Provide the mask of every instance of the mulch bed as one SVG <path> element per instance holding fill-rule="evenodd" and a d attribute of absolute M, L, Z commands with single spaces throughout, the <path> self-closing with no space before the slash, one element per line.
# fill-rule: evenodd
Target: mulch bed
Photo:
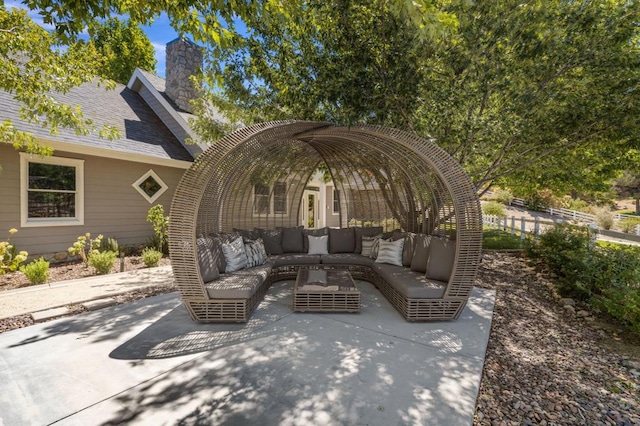
<path fill-rule="evenodd" d="M 548 275 L 519 256 L 505 253 L 485 253 L 478 277 L 477 286 L 496 290 L 496 300 L 490 337 L 475 415 L 474 425 L 610 425 L 614 426 L 640 425 L 640 336 L 595 316 L 577 302 L 575 309 L 568 310 L 564 308 Z M 173 287 L 157 287 L 120 295 L 117 303 L 124 303 L 177 290 Z M 32 325 L 31 316 L 23 315 L 0 321 L 0 332 Z M 82 308 L 75 307 L 79 313 Z"/>

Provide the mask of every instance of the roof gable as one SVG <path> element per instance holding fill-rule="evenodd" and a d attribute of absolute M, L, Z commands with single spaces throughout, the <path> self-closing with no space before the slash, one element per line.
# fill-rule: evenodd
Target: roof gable
<path fill-rule="evenodd" d="M 17 129 L 33 133 L 37 138 L 55 142 L 63 142 L 72 147 L 96 148 L 115 152 L 126 160 L 127 154 L 131 154 L 165 160 L 193 161 L 193 157 L 139 94 L 125 86 L 117 84 L 115 90 L 108 90 L 93 81 L 74 88 L 67 93 L 57 93 L 53 95 L 57 101 L 73 106 L 80 106 L 85 117 L 91 119 L 98 128 L 109 124 L 120 131 L 121 137 L 113 141 L 101 138 L 97 134 L 79 135 L 70 129 L 60 128 L 58 135 L 52 135 L 49 130 L 39 124 L 26 122 L 20 118 L 20 105 L 10 93 L 0 91 L 0 120 L 10 119 Z"/>

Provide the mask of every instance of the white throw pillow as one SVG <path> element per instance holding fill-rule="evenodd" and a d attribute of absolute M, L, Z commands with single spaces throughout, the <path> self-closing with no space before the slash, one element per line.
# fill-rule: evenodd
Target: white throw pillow
<path fill-rule="evenodd" d="M 237 271 L 246 267 L 248 262 L 248 261 L 242 237 L 241 236 L 228 243 L 222 244 L 222 250 L 225 258 L 226 264 L 225 272 L 228 273 Z"/>
<path fill-rule="evenodd" d="M 379 244 L 378 253 L 375 263 L 383 263 L 400 266 L 403 266 L 402 259 L 404 243 L 404 239 L 398 239 L 400 240 L 392 241 L 380 240 Z"/>
<path fill-rule="evenodd" d="M 309 235 L 308 237 L 309 245 L 309 249 L 308 254 L 316 254 L 320 255 L 324 254 L 328 254 L 328 241 L 329 235 L 321 236 L 317 237 Z"/>

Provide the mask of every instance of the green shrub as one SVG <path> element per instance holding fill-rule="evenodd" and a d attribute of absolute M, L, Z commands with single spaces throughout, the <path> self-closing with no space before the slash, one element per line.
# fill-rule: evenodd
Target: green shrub
<path fill-rule="evenodd" d="M 614 215 L 608 207 L 599 207 L 594 210 L 596 224 L 602 229 L 609 230 L 613 226 L 614 220 Z"/>
<path fill-rule="evenodd" d="M 169 216 L 164 216 L 164 207 L 159 204 L 150 208 L 146 220 L 151 223 L 152 223 L 155 237 L 152 241 L 154 242 L 156 248 L 163 253 L 168 254 L 168 236 Z"/>
<path fill-rule="evenodd" d="M 158 262 L 162 259 L 163 254 L 155 249 L 150 247 L 143 249 L 141 256 L 144 264 L 148 267 L 152 267 L 157 266 Z"/>
<path fill-rule="evenodd" d="M 581 227 L 566 225 L 557 225 L 542 235 L 538 241 L 530 241 L 527 245 L 527 254 L 544 261 L 559 278 L 558 288 L 561 293 L 587 301 L 635 331 L 640 331 L 640 249 L 630 246 L 615 245 L 609 244 L 604 246 L 591 243 L 591 232 L 588 227 Z"/>
<path fill-rule="evenodd" d="M 25 275 L 29 280 L 33 284 L 41 284 L 46 282 L 49 277 L 49 269 L 50 263 L 46 261 L 42 258 L 41 258 L 21 267 L 20 269 Z"/>
<path fill-rule="evenodd" d="M 109 273 L 114 265 L 116 261 L 117 257 L 117 253 L 110 251 L 101 252 L 97 250 L 93 250 L 88 257 L 88 265 L 96 269 L 97 274 L 101 275 Z"/>
<path fill-rule="evenodd" d="M 8 241 L 0 241 L 0 276 L 8 272 L 13 272 L 17 271 L 21 263 L 25 262 L 29 254 L 25 251 L 18 252 L 12 244 Z M 9 234 L 12 235 L 18 231 L 14 228 L 9 230 Z"/>
<path fill-rule="evenodd" d="M 528 195 L 524 197 L 525 207 L 530 210 L 539 211 L 543 211 L 558 204 L 556 199 L 553 194 L 550 190 L 540 190 Z"/>
<path fill-rule="evenodd" d="M 626 233 L 634 234 L 636 233 L 637 225 L 640 225 L 640 217 L 636 218 L 626 218 L 618 222 L 618 225 L 621 230 Z"/>
<path fill-rule="evenodd" d="M 560 290 L 563 294 L 572 296 L 581 299 L 588 299 L 591 294 L 591 289 L 583 285 L 583 275 L 589 263 L 590 249 L 592 238 L 592 234 L 589 228 L 565 224 L 558 224 L 541 235 L 538 240 L 528 240 L 526 246 L 526 252 L 528 256 L 540 259 L 546 263 L 554 273 L 560 277 Z"/>
<path fill-rule="evenodd" d="M 562 200 L 562 207 L 571 210 L 578 211 L 586 213 L 593 213 L 593 208 L 587 202 L 579 198 L 575 198 L 567 197 Z"/>
<path fill-rule="evenodd" d="M 119 253 L 119 245 L 118 240 L 112 237 L 108 237 L 102 239 L 99 250 L 102 251 L 112 251 L 116 253 Z"/>
<path fill-rule="evenodd" d="M 103 235 L 98 235 L 96 238 L 92 239 L 90 233 L 85 233 L 87 234 L 79 236 L 72 246 L 68 248 L 68 252 L 72 255 L 80 257 L 85 265 L 86 267 L 88 264 L 88 258 L 89 254 L 93 251 L 98 251 L 102 244 Z"/>
<path fill-rule="evenodd" d="M 513 193 L 508 189 L 498 188 L 497 189 L 493 191 L 493 200 L 499 203 L 509 205 L 513 202 L 514 197 Z"/>
<path fill-rule="evenodd" d="M 483 213 L 487 215 L 504 216 L 506 211 L 504 204 L 494 201 L 490 201 L 482 203 L 482 209 Z"/>

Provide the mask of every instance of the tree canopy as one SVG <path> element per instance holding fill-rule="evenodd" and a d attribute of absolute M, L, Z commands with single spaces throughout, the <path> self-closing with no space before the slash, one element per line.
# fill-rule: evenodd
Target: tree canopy
<path fill-rule="evenodd" d="M 149 39 L 137 24 L 112 18 L 95 27 L 94 33 L 89 42 L 93 44 L 101 58 L 102 64 L 98 70 L 100 76 L 126 85 L 136 67 L 155 73 L 156 60 L 154 55 L 155 51 Z"/>
<path fill-rule="evenodd" d="M 640 55 L 638 41 L 640 2 L 611 1 L 509 0 L 497 2 L 378 0 L 320 2 L 299 0 L 256 2 L 242 1 L 220 4 L 182 0 L 172 3 L 136 0 L 126 2 L 51 0 L 27 0 L 24 4 L 39 10 L 45 22 L 55 25 L 58 37 L 70 40 L 86 26 L 91 34 L 100 20 L 115 14 L 127 14 L 135 23 L 148 23 L 164 11 L 177 31 L 208 47 L 207 71 L 203 81 L 205 89 L 197 130 L 212 139 L 228 129 L 210 120 L 208 110 L 212 104 L 233 121 L 248 124 L 258 121 L 287 118 L 325 120 L 340 124 L 362 122 L 399 127 L 433 139 L 462 163 L 480 190 L 494 184 L 519 185 L 536 180 L 557 187 L 581 189 L 595 185 L 601 172 L 611 176 L 619 166 L 614 159 L 638 143 Z"/>
<path fill-rule="evenodd" d="M 131 24 L 149 24 L 163 12 L 167 14 L 173 27 L 182 35 L 188 35 L 198 42 L 224 47 L 238 36 L 235 26 L 236 18 L 262 19 L 268 22 L 285 22 L 290 19 L 296 19 L 306 2 L 298 0 L 275 2 L 236 1 L 229 3 L 213 3 L 190 0 L 170 1 L 143 0 L 119 1 L 94 0 L 79 2 L 72 0 L 23 0 L 23 4 L 42 16 L 44 24 L 54 26 L 50 33 L 34 23 L 23 10 L 0 5 L 0 64 L 5 72 L 0 75 L 0 89 L 15 94 L 14 98 L 23 105 L 22 119 L 38 122 L 56 132 L 58 127 L 69 127 L 81 133 L 97 130 L 105 137 L 114 138 L 119 134 L 112 128 L 95 129 L 78 108 L 56 102 L 51 93 L 68 91 L 72 87 L 90 81 L 98 74 L 123 82 L 125 71 L 122 66 L 124 62 L 111 61 L 104 74 L 100 72 L 100 55 L 96 54 L 95 43 L 78 43 L 78 35 L 86 30 L 91 37 L 114 41 L 117 30 L 103 23 L 115 16 L 128 16 Z M 436 33 L 454 21 L 454 17 L 437 9 L 430 0 L 393 0 L 397 13 L 407 15 L 424 34 Z M 18 131 L 10 121 L 0 124 L 1 141 L 38 154 L 50 154 L 51 150 L 37 142 L 31 134 Z M 121 54 L 111 42 L 105 53 L 109 58 Z M 138 46 L 139 37 L 132 36 L 139 53 L 147 48 Z M 151 69 L 147 62 L 141 65 Z"/>
<path fill-rule="evenodd" d="M 450 2 L 442 10 L 458 20 L 452 30 L 436 40 L 424 38 L 410 21 L 390 12 L 390 3 L 374 0 L 357 2 L 309 3 L 296 20 L 277 22 L 247 19 L 248 36 L 238 37 L 225 47 L 214 47 L 214 55 L 220 59 L 209 68 L 205 86 L 217 88 L 208 94 L 208 101 L 241 123 L 287 118 L 318 119 L 343 124 L 362 122 L 400 127 L 437 140 L 440 145 L 460 161 L 480 189 L 496 182 L 516 185 L 523 181 L 539 179 L 556 188 L 585 188 L 615 172 L 613 159 L 638 142 L 640 56 L 637 44 L 640 3 L 621 1 L 564 2 L 560 1 Z"/>
<path fill-rule="evenodd" d="M 62 104 L 49 95 L 55 92 L 66 92 L 73 87 L 94 79 L 94 72 L 98 58 L 92 46 L 84 44 L 72 44 L 63 49 L 59 48 L 54 37 L 44 29 L 33 22 L 24 10 L 16 9 L 7 10 L 2 4 L 0 13 L 0 89 L 11 94 L 21 105 L 21 118 L 33 123 L 39 123 L 55 134 L 58 128 L 65 127 L 74 129 L 79 133 L 95 131 L 106 137 L 115 137 L 116 132 L 111 128 L 96 129 L 91 120 L 85 118 L 81 111 L 73 106 Z M 0 141 L 11 144 L 18 149 L 23 148 L 28 152 L 44 155 L 51 154 L 51 149 L 38 143 L 32 134 L 20 131 L 9 121 L 5 121 L 0 124 Z"/>

